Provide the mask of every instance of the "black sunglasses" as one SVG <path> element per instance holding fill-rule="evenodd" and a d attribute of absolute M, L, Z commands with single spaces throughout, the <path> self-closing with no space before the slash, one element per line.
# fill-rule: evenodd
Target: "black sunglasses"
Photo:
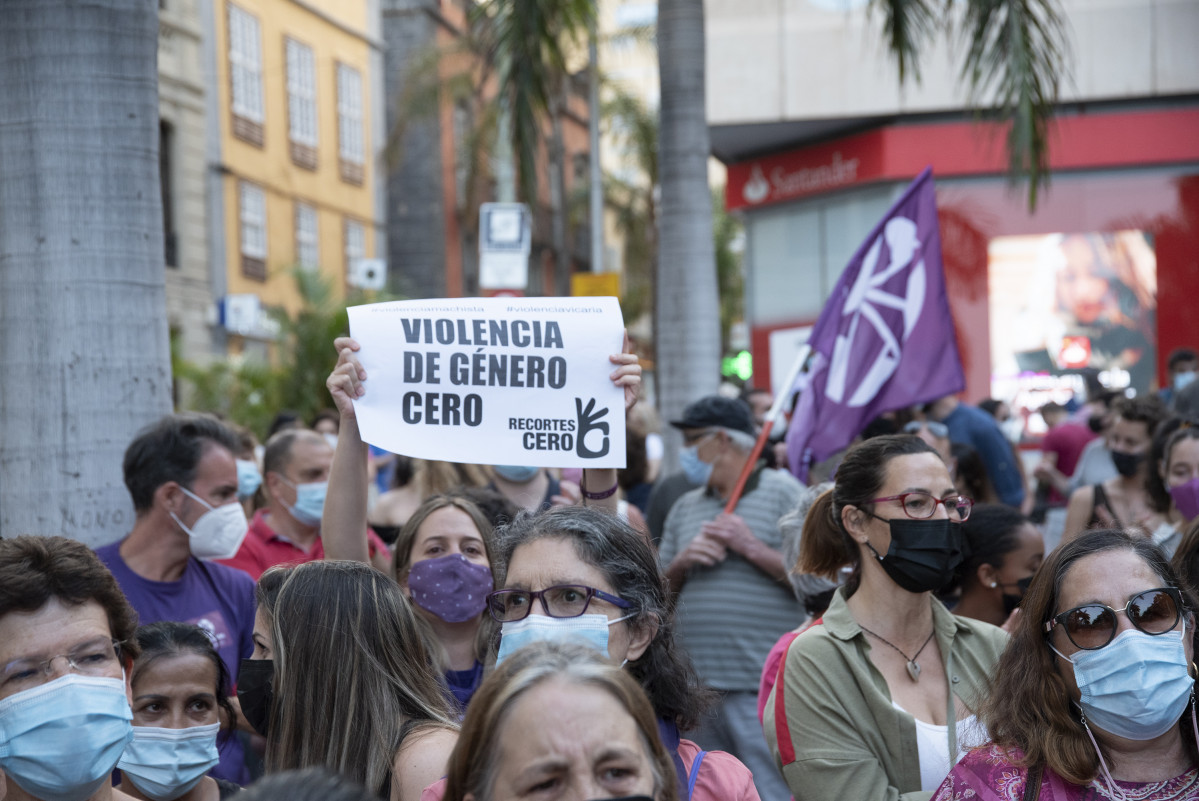
<path fill-rule="evenodd" d="M 1084 650 L 1094 650 L 1105 647 L 1115 638 L 1118 625 L 1116 615 L 1123 613 L 1138 630 L 1150 635 L 1161 635 L 1173 630 L 1180 620 L 1182 603 L 1178 588 L 1164 587 L 1144 591 L 1131 597 L 1123 610 L 1116 610 L 1102 604 L 1092 603 L 1073 608 L 1056 615 L 1043 625 L 1047 637 L 1058 624 L 1063 626 L 1070 641 L 1077 647 Z"/>

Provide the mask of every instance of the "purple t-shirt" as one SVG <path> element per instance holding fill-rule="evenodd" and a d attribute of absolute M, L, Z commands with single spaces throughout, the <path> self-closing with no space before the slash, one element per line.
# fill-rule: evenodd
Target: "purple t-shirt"
<path fill-rule="evenodd" d="M 196 624 L 210 634 L 234 684 L 241 659 L 249 657 L 253 649 L 252 633 L 255 614 L 254 581 L 242 571 L 190 557 L 180 580 L 172 582 L 151 581 L 131 571 L 119 553 L 120 541 L 95 550 L 97 554 L 113 574 L 127 599 L 136 611 L 141 625 L 162 621 L 176 621 Z M 250 776 L 244 765 L 244 755 L 240 739 L 232 734 L 220 748 L 221 762 L 209 775 L 242 784 L 249 783 Z"/>

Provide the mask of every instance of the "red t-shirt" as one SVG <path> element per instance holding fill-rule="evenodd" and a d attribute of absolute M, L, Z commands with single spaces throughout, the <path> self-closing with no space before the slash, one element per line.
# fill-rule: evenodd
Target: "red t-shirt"
<path fill-rule="evenodd" d="M 220 560 L 220 563 L 242 570 L 256 580 L 269 568 L 278 565 L 294 565 L 325 558 L 323 544 L 319 536 L 307 552 L 276 533 L 269 525 L 267 509 L 260 509 L 255 514 L 249 526 L 247 535 L 237 554 L 228 560 Z M 372 557 L 379 553 L 389 553 L 387 546 L 374 532 L 368 529 L 369 552 Z"/>
<path fill-rule="evenodd" d="M 1056 468 L 1066 476 L 1072 476 L 1085 446 L 1098 435 L 1084 424 L 1065 422 L 1050 430 L 1043 439 L 1041 449 L 1043 453 L 1054 453 L 1056 457 Z M 1065 499 L 1055 490 L 1050 493 L 1050 503 L 1062 503 Z"/>

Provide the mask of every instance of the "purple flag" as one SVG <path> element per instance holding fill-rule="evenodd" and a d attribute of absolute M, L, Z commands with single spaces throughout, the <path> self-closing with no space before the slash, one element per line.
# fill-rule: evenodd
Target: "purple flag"
<path fill-rule="evenodd" d="M 955 393 L 964 389 L 964 378 L 946 292 L 931 166 L 920 174 L 855 252 L 826 304 L 809 338 L 812 352 L 807 371 L 799 377 L 793 390 L 801 392 L 786 437 L 791 470 L 805 482 L 810 463 L 825 459 L 848 445 L 874 416 Z"/>

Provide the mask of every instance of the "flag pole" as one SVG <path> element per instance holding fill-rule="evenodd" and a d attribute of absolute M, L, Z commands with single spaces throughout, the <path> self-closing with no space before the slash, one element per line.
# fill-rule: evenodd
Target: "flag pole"
<path fill-rule="evenodd" d="M 724 509 L 724 514 L 732 514 L 744 490 L 746 484 L 770 436 L 772 428 L 782 409 L 783 404 L 793 395 L 794 385 L 807 359 L 811 349 L 810 345 L 805 344 L 801 348 L 785 382 L 781 386 L 785 388 L 774 399 L 751 453 L 744 466 Z"/>

